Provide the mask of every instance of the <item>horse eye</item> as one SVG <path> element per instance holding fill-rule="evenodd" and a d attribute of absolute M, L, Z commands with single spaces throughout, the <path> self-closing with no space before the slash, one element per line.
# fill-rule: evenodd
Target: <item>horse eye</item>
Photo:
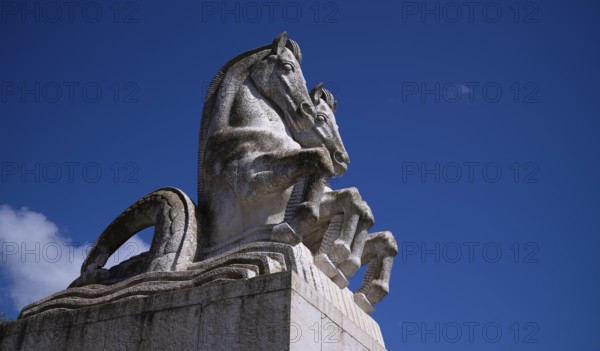
<path fill-rule="evenodd" d="M 290 72 L 294 70 L 294 68 L 292 64 L 288 63 L 284 63 L 283 66 L 284 70 L 288 72 Z"/>
<path fill-rule="evenodd" d="M 327 118 L 323 115 L 322 114 L 318 114 L 316 118 L 316 122 L 321 123 L 322 123 L 326 122 Z"/>

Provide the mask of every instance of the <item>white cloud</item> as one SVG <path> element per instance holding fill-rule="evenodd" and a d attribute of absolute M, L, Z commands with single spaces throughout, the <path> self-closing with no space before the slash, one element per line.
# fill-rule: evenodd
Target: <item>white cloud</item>
<path fill-rule="evenodd" d="M 16 309 L 20 310 L 26 305 L 66 288 L 79 274 L 80 268 L 87 253 L 93 243 L 75 243 L 69 238 L 60 232 L 57 226 L 46 218 L 43 214 L 24 208 L 17 210 L 5 205 L 0 205 L 0 268 L 3 276 L 7 276 L 9 280 L 6 289 Z M 122 261 L 149 249 L 149 245 L 137 237 L 133 237 L 118 250 L 108 261 L 107 268 L 115 265 Z"/>

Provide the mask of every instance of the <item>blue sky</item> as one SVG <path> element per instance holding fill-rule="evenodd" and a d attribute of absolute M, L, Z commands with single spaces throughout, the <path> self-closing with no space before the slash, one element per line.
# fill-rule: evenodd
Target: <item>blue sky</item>
<path fill-rule="evenodd" d="M 14 318 L 22 305 L 66 286 L 77 272 L 86 248 L 123 209 L 150 191 L 165 186 L 178 186 L 196 200 L 196 158 L 200 118 L 205 88 L 221 65 L 241 52 L 267 43 L 284 30 L 301 45 L 304 57 L 302 68 L 310 88 L 321 80 L 338 98 L 337 123 L 352 161 L 348 173 L 334 182 L 334 188 L 356 186 L 375 214 L 375 230 L 392 230 L 401 248 L 393 270 L 391 292 L 374 313 L 390 350 L 598 350 L 599 276 L 599 145 L 598 99 L 600 75 L 597 19 L 600 6 L 596 1 L 475 1 L 470 3 L 437 1 L 195 2 L 86 2 L 71 8 L 61 3 L 31 1 L 26 4 L 0 2 L 0 242 L 0 310 Z M 146 232 L 119 251 L 121 260 L 144 249 L 152 237 Z"/>

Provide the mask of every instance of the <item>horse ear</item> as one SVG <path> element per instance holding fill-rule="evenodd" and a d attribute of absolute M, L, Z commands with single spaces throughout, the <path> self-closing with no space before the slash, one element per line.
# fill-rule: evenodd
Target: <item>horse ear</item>
<path fill-rule="evenodd" d="M 285 48 L 286 47 L 287 39 L 287 32 L 284 31 L 275 38 L 272 45 L 272 54 L 277 55 L 281 54 Z"/>
<path fill-rule="evenodd" d="M 316 106 L 318 104 L 323 92 L 323 83 L 319 83 L 312 89 L 310 95 L 313 102 Z"/>

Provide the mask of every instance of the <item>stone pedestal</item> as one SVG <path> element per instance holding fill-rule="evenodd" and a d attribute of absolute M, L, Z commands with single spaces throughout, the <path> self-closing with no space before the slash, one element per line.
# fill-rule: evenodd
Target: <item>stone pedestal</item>
<path fill-rule="evenodd" d="M 341 290 L 310 262 L 282 272 L 245 279 L 226 281 L 216 281 L 201 286 L 144 296 L 132 295 L 114 302 L 73 309 L 56 308 L 0 326 L 0 350 L 370 350 L 385 350 L 379 327 L 376 322 L 354 303 L 352 293 L 347 289 Z"/>

